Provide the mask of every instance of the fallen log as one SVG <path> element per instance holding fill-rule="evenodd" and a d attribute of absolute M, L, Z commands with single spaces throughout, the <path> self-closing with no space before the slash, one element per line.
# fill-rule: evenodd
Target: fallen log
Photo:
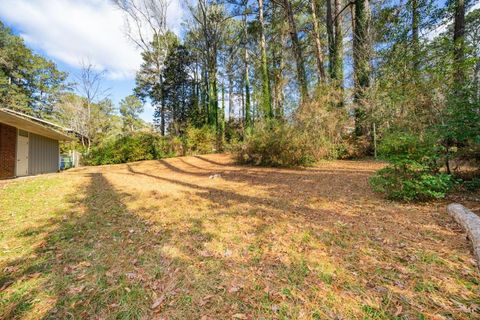
<path fill-rule="evenodd" d="M 477 268 L 480 268 L 480 217 L 460 204 L 456 203 L 453 203 L 447 206 L 447 211 L 455 220 L 458 223 L 464 228 L 467 233 L 468 237 L 472 243 L 473 247 L 474 256 L 477 264 Z"/>

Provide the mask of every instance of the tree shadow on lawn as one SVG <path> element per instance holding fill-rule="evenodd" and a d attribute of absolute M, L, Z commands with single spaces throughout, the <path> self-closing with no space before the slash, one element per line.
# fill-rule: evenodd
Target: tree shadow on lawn
<path fill-rule="evenodd" d="M 412 316 L 440 314 L 447 317 L 469 309 L 457 306 L 476 305 L 474 293 L 478 287 L 479 279 L 472 266 L 468 264 L 468 245 L 457 232 L 452 231 L 452 220 L 446 216 L 431 211 L 442 210 L 431 205 L 397 204 L 385 201 L 368 190 L 367 179 L 374 170 L 333 169 L 291 170 L 232 168 L 222 164 L 221 168 L 213 166 L 203 168 L 201 173 L 184 169 L 167 160 L 160 163 L 179 175 L 174 177 L 151 173 L 139 167 L 126 166 L 130 173 L 181 186 L 194 191 L 191 195 L 192 204 L 199 199 L 212 203 L 216 215 L 230 216 L 234 222 L 244 218 L 261 218 L 263 231 L 258 233 L 256 243 L 266 246 L 271 245 L 275 235 L 271 231 L 273 225 L 293 226 L 297 234 L 304 232 L 304 238 L 321 245 L 329 257 L 322 258 L 335 269 L 337 274 L 343 273 L 343 280 L 339 280 L 335 289 L 338 296 L 358 295 L 353 304 L 366 306 L 364 312 L 367 316 L 391 317 L 398 312 Z M 221 178 L 226 181 L 240 183 L 252 188 L 259 187 L 267 191 L 268 196 L 258 196 L 236 192 L 219 181 L 218 186 L 202 179 L 223 169 Z M 332 209 L 320 209 L 310 206 L 308 197 L 317 198 L 322 197 L 332 202 Z M 273 261 L 271 270 L 282 255 L 267 257 L 261 253 L 263 266 L 269 265 L 265 259 Z M 321 270 L 318 277 L 329 285 L 335 277 L 330 271 L 325 276 Z M 306 249 L 304 257 L 310 254 L 301 241 L 293 244 L 299 252 Z M 246 205 L 250 206 L 250 210 L 235 210 Z M 379 304 L 382 311 L 375 311 Z M 305 262 L 293 262 L 301 266 Z M 385 301 L 380 304 L 371 301 Z M 472 313 L 478 312 L 472 306 Z M 378 304 L 371 308 L 368 304 Z M 463 296 L 467 291 L 469 298 Z M 429 313 L 436 309 L 438 313 Z M 332 316 L 327 312 L 321 314 Z M 182 163 L 190 164 L 183 159 Z"/>
<path fill-rule="evenodd" d="M 195 252 L 211 236 L 203 233 L 201 222 L 192 220 L 185 232 L 163 228 L 154 230 L 151 223 L 130 212 L 122 201 L 123 198 L 133 198 L 128 194 L 119 194 L 103 175 L 99 173 L 88 174 L 89 183 L 86 188 L 69 197 L 71 207 L 68 211 L 55 214 L 56 218 L 51 221 L 53 228 L 35 250 L 34 254 L 16 259 L 0 266 L 0 270 L 5 272 L 0 279 L 0 287 L 5 290 L 5 299 L 1 303 L 0 318 L 5 319 L 21 318 L 28 315 L 35 318 L 58 319 L 86 319 L 91 318 L 136 319 L 153 316 L 154 312 L 162 309 L 163 304 L 154 310 L 150 309 L 152 302 L 160 296 L 164 296 L 166 302 L 174 301 L 183 293 L 182 284 L 186 275 L 174 270 L 187 267 L 190 262 L 165 252 L 164 247 L 173 247 L 177 245 L 172 237 L 172 232 L 177 232 L 176 237 L 181 237 L 185 244 L 180 251 L 189 249 L 185 255 Z M 23 231 L 18 236 L 27 237 L 44 231 L 44 226 Z M 191 244 L 195 244 L 195 251 L 188 248 Z M 6 291 L 13 289 L 9 296 Z M 38 281 L 28 284 L 33 279 Z"/>
<path fill-rule="evenodd" d="M 120 193 L 101 172 L 84 175 L 89 180 L 86 186 L 67 199 L 71 206 L 68 210 L 56 213 L 48 233 L 31 255 L 21 257 L 0 266 L 1 270 L 6 270 L 0 281 L 0 286 L 6 291 L 12 290 L 1 303 L 0 319 L 13 319 L 27 317 L 50 319 L 137 319 L 154 318 L 158 315 L 172 319 L 198 319 L 204 315 L 214 318 L 229 318 L 235 314 L 268 314 L 273 317 L 277 311 L 271 308 L 272 301 L 284 298 L 264 292 L 265 286 L 255 285 L 246 278 L 245 272 L 250 267 L 250 261 L 227 252 L 215 255 L 205 249 L 205 244 L 214 240 L 214 235 L 206 231 L 203 220 L 195 217 L 187 218 L 183 225 L 161 226 L 141 217 L 128 209 L 123 199 L 135 200 L 135 195 L 124 192 Z M 265 261 L 285 275 L 291 267 L 277 260 L 269 261 L 267 257 Z M 47 226 L 41 226 L 22 231 L 18 236 L 27 237 L 43 232 Z M 257 236 L 262 233 L 264 225 L 258 227 Z M 263 302 L 263 310 L 258 303 L 260 298 Z"/>
<path fill-rule="evenodd" d="M 215 174 L 220 174 L 222 179 L 233 182 L 241 183 L 264 188 L 273 196 L 282 195 L 282 193 L 290 198 L 295 198 L 301 200 L 306 196 L 321 196 L 325 197 L 334 196 L 336 201 L 343 197 L 346 201 L 363 197 L 379 199 L 381 198 L 372 192 L 369 192 L 368 178 L 374 173 L 375 169 L 367 169 L 363 170 L 332 168 L 323 169 L 317 168 L 296 168 L 290 169 L 243 166 L 236 165 L 232 162 L 227 162 L 223 163 L 215 161 L 203 156 L 196 156 L 190 159 L 199 159 L 200 163 L 205 162 L 207 165 L 203 167 L 197 164 L 193 164 L 185 158 L 164 160 L 158 160 L 163 166 L 178 174 L 200 177 L 209 177 Z M 197 169 L 196 171 L 188 170 L 179 167 L 179 162 Z"/>
<path fill-rule="evenodd" d="M 433 311 L 449 316 L 459 308 L 450 299 L 472 304 L 471 294 L 478 288 L 477 277 L 473 275 L 458 277 L 460 263 L 426 253 L 418 257 L 417 247 L 398 249 L 398 243 L 384 243 L 393 226 L 384 229 L 378 216 L 370 222 L 358 221 L 361 228 L 355 228 L 356 219 L 336 210 L 321 210 L 292 202 L 301 194 L 318 192 L 314 185 L 322 181 L 331 185 L 321 186 L 324 191 L 343 188 L 339 184 L 347 183 L 352 176 L 343 172 L 337 180 L 330 180 L 331 173 L 320 173 L 312 179 L 309 172 L 278 171 L 244 172 L 230 171 L 222 175 L 222 179 L 255 187 L 268 187 L 269 198 L 236 192 L 221 185 L 217 186 L 204 175 L 195 175 L 169 162 L 169 170 L 160 170 L 158 175 L 143 171 L 141 165 L 127 165 L 126 170 L 118 168 L 88 175 L 89 184 L 69 199 L 71 210 L 66 219 L 57 218 L 58 225 L 38 248 L 34 256 L 22 257 L 0 268 L 19 267 L 7 275 L 12 287 L 36 277 L 43 280 L 40 286 L 19 292 L 17 298 L 0 317 L 13 318 L 37 312 L 35 304 L 45 291 L 50 300 L 42 309 L 43 317 L 52 319 L 87 318 L 129 319 L 162 317 L 168 319 L 199 319 L 203 316 L 215 319 L 238 317 L 275 319 L 280 318 L 390 318 L 402 307 L 402 314 L 409 316 L 432 315 Z M 176 219 L 163 224 L 169 213 L 159 213 L 156 221 L 142 217 L 142 211 L 155 208 L 175 197 L 160 194 L 160 199 L 143 199 L 126 178 L 141 177 L 182 187 L 189 206 L 179 209 Z M 428 270 L 448 269 L 454 274 L 443 287 L 432 285 L 437 274 L 428 274 Z M 469 291 L 450 293 L 447 286 L 456 281 L 464 281 L 470 287 Z M 295 191 L 284 193 L 298 178 L 301 182 Z M 210 205 L 213 210 L 201 213 L 201 201 Z M 139 201 L 142 205 L 135 210 L 129 209 L 129 203 Z M 420 285 L 416 294 L 410 290 L 416 283 Z M 413 227 L 423 230 L 426 226 L 419 223 Z M 459 236 L 449 234 L 446 239 L 454 240 Z M 112 186 L 116 174 L 123 175 Z M 460 316 L 469 316 L 465 311 L 457 311 Z M 26 230 L 24 234 L 35 234 L 36 230 Z M 155 301 L 159 303 L 154 310 L 150 308 Z M 455 246 L 447 247 L 455 253 Z M 399 285 L 409 289 L 403 292 Z M 189 176 L 200 180 L 190 181 Z M 172 172 L 180 174 L 172 178 Z M 409 245 L 415 246 L 413 239 Z"/>

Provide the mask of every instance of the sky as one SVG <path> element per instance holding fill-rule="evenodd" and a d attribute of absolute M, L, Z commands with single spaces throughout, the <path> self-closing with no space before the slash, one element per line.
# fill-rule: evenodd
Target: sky
<path fill-rule="evenodd" d="M 0 0 L 0 19 L 18 35 L 22 37 L 28 46 L 36 52 L 54 61 L 60 70 L 68 72 L 70 81 L 75 81 L 80 72 L 82 61 L 87 61 L 95 66 L 100 70 L 106 70 L 104 87 L 109 89 L 110 97 L 118 107 L 119 100 L 132 93 L 135 83 L 135 73 L 141 63 L 141 52 L 126 36 L 126 31 L 123 13 L 112 4 L 111 0 Z M 179 34 L 185 12 L 179 0 L 170 0 L 170 4 L 167 14 L 167 21 L 169 28 Z M 147 104 L 141 117 L 146 121 L 151 122 L 153 118 L 153 108 Z"/>

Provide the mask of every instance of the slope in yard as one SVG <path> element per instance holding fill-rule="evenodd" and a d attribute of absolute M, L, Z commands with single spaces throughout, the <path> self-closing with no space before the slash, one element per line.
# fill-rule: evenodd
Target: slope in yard
<path fill-rule="evenodd" d="M 302 170 L 256 168 L 236 166 L 227 155 L 211 155 L 79 169 L 61 174 L 10 183 L 0 190 L 1 257 L 0 262 L 0 318 L 35 319 L 40 318 L 157 319 L 398 319 L 466 319 L 479 317 L 479 278 L 473 265 L 468 240 L 446 213 L 444 202 L 422 205 L 390 203 L 371 193 L 367 178 L 381 165 L 371 162 L 347 161 L 325 162 L 316 167 Z"/>

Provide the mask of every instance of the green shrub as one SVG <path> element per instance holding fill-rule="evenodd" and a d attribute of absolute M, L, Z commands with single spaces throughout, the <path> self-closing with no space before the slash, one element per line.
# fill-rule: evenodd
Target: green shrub
<path fill-rule="evenodd" d="M 426 200 L 443 198 L 453 185 L 454 181 L 450 175 L 439 172 L 439 151 L 436 147 L 434 136 L 429 136 L 421 137 L 415 134 L 400 132 L 392 132 L 384 138 L 379 146 L 380 156 L 389 162 L 388 166 L 380 170 L 370 179 L 370 183 L 374 191 L 384 194 L 388 199 L 404 201 L 426 201 Z"/>
<path fill-rule="evenodd" d="M 206 126 L 199 128 L 189 126 L 186 130 L 184 138 L 185 146 L 187 153 L 192 154 L 204 154 L 216 152 L 217 136 L 215 131 L 212 127 Z"/>
<path fill-rule="evenodd" d="M 394 131 L 384 137 L 378 147 L 379 157 L 392 163 L 399 163 L 411 161 L 425 167 L 431 170 L 437 170 L 439 166 L 440 155 L 439 150 L 436 146 L 436 138 L 432 134 L 421 137 L 417 134 Z"/>
<path fill-rule="evenodd" d="M 480 188 L 480 178 L 473 178 L 473 179 L 466 181 L 463 182 L 463 186 L 469 191 L 473 192 L 479 190 Z"/>
<path fill-rule="evenodd" d="M 244 143 L 240 144 L 237 153 L 237 158 L 239 162 L 249 164 L 269 166 L 295 166 L 308 165 L 315 161 L 307 137 L 297 130 L 290 124 L 271 121 L 272 122 L 262 123 L 256 126 L 255 129 L 246 134 Z"/>
<path fill-rule="evenodd" d="M 162 158 L 176 156 L 179 151 L 175 140 L 167 137 L 162 137 L 157 134 L 153 133 L 138 132 L 130 135 L 120 137 L 116 139 L 106 141 L 102 144 L 91 149 L 90 153 L 84 156 L 84 162 L 89 165 L 97 165 L 114 164 L 145 160 L 160 159 Z"/>
<path fill-rule="evenodd" d="M 92 148 L 88 154 L 84 156 L 84 163 L 88 165 L 97 165 L 114 164 L 138 161 L 143 160 L 151 160 L 177 156 L 188 154 L 200 154 L 211 153 L 215 151 L 216 139 L 216 135 L 214 130 L 207 127 L 199 128 L 189 127 L 183 137 L 171 136 L 163 137 L 157 133 L 149 132 L 138 132 L 107 140 L 101 144 Z"/>
<path fill-rule="evenodd" d="M 434 199 L 444 198 L 446 194 L 451 188 L 453 184 L 453 180 L 451 176 L 443 173 L 434 174 L 421 171 L 400 169 L 394 166 L 389 166 L 378 171 L 370 180 L 372 187 L 375 192 L 383 193 L 389 199 L 403 201 L 424 201 Z"/>

